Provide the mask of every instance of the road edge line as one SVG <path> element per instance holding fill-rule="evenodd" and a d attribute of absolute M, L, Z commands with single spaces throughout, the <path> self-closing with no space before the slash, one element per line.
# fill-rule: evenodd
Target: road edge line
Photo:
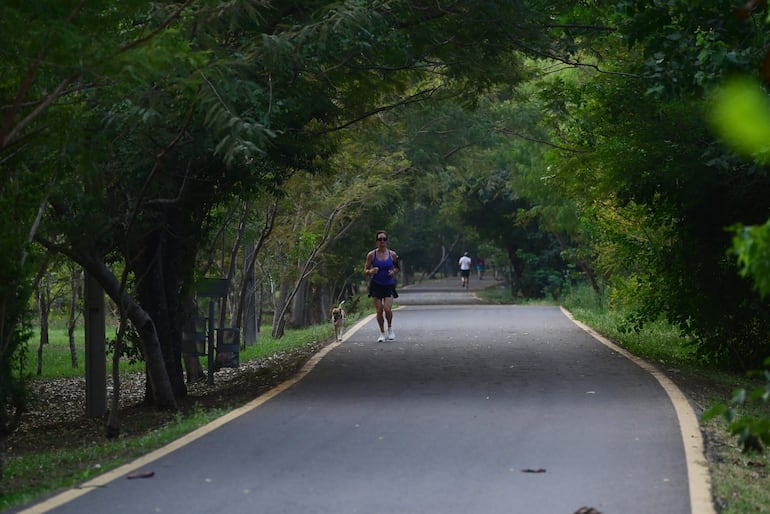
<path fill-rule="evenodd" d="M 376 314 L 372 314 L 360 320 L 346 331 L 341 341 L 335 341 L 327 345 L 315 354 L 291 377 L 247 403 L 169 443 L 138 458 L 86 481 L 72 488 L 68 489 L 18 512 L 17 514 L 43 514 L 72 501 L 88 493 L 97 488 L 103 487 L 137 469 L 147 465 L 200 438 L 267 402 L 293 386 L 301 380 L 329 353 L 343 343 L 362 327 L 374 318 Z"/>
<path fill-rule="evenodd" d="M 711 479 L 708 460 L 705 455 L 703 439 L 697 417 L 689 401 L 682 391 L 674 382 L 655 366 L 625 350 L 587 325 L 575 319 L 571 312 L 560 306 L 562 313 L 575 324 L 590 335 L 596 340 L 630 360 L 654 376 L 666 392 L 675 410 L 678 420 L 685 453 L 691 509 L 691 514 L 716 514 L 711 491 Z"/>

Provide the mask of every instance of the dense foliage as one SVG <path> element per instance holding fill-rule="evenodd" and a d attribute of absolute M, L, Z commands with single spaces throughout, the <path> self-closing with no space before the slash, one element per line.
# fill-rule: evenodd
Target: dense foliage
<path fill-rule="evenodd" d="M 578 204 L 596 256 L 596 267 L 607 277 L 614 300 L 634 309 L 627 328 L 635 328 L 662 315 L 696 340 L 703 356 L 716 363 L 748 369 L 759 365 L 770 351 L 770 318 L 767 304 L 738 273 L 735 261 L 729 254 L 732 238 L 726 228 L 740 221 L 749 224 L 762 223 L 767 217 L 770 180 L 765 167 L 741 161 L 709 130 L 707 92 L 729 74 L 739 71 L 750 73 L 759 67 L 764 48 L 762 31 L 733 16 L 729 2 L 659 2 L 654 4 L 627 2 L 618 7 L 618 30 L 605 44 L 619 52 L 601 63 L 605 72 L 588 81 L 578 80 L 554 83 L 551 87 L 570 103 L 558 106 L 571 116 L 557 128 L 571 146 L 583 151 L 565 159 L 563 152 L 552 157 L 555 184 Z"/>

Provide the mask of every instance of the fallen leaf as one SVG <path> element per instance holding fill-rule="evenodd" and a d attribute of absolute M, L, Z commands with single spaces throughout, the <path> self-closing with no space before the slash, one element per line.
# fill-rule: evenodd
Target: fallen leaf
<path fill-rule="evenodd" d="M 153 472 L 155 471 L 139 471 L 131 473 L 127 477 L 128 479 L 147 478 L 153 477 L 155 473 Z"/>

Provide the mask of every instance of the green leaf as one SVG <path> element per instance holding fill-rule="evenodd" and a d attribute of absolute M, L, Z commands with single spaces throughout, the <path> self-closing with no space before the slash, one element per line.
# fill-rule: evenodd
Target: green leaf
<path fill-rule="evenodd" d="M 744 78 L 736 78 L 727 82 L 716 91 L 713 97 L 713 104 L 711 112 L 711 120 L 715 130 L 735 151 L 756 161 L 761 164 L 770 163 L 770 98 L 757 82 Z"/>

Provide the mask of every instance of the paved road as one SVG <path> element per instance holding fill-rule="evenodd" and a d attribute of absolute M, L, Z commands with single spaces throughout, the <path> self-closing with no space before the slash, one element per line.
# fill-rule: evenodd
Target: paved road
<path fill-rule="evenodd" d="M 445 284 L 402 290 L 401 305 L 395 316 L 396 342 L 376 343 L 377 329 L 371 317 L 349 332 L 344 342 L 333 347 L 303 378 L 265 402 L 156 460 L 136 463 L 134 467 L 155 472 L 152 478 L 128 480 L 126 467 L 113 480 L 88 485 L 89 492 L 54 508 L 57 513 L 183 512 L 188 513 L 346 514 L 570 514 L 587 505 L 605 514 L 691 514 L 685 449 L 674 407 L 658 381 L 646 371 L 590 336 L 566 317 L 559 308 L 481 305 L 471 292 Z M 427 304 L 431 297 L 443 302 L 457 296 L 455 304 Z"/>

